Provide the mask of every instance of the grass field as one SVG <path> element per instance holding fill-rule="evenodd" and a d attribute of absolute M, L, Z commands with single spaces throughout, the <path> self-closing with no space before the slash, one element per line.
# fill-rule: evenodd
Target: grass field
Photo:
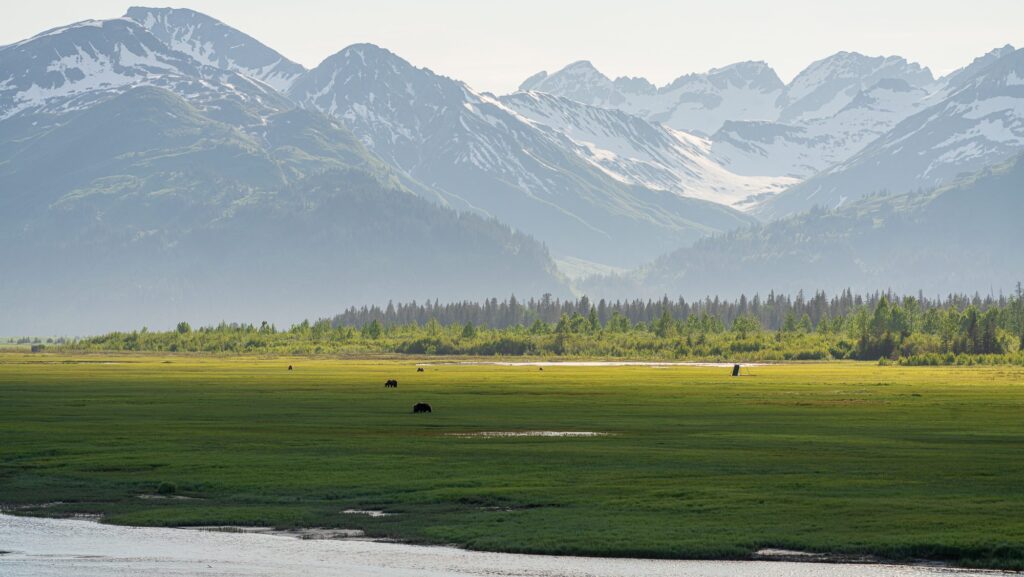
<path fill-rule="evenodd" d="M 59 356 L 0 353 L 0 502 L 28 514 L 100 513 L 112 523 L 151 525 L 229 524 L 361 528 L 371 535 L 500 551 L 684 558 L 741 558 L 766 546 L 1006 568 L 1024 568 L 1024 367 L 906 368 L 847 363 L 758 367 L 740 379 L 716 368 L 432 366 L 417 374 L 413 360 L 343 360 L 113 356 Z M 596 437 L 474 437 L 451 433 L 536 430 L 602 432 Z M 178 498 L 149 498 L 161 483 L 176 483 Z M 342 514 L 345 509 L 384 510 L 395 515 L 377 518 Z M 412 415 L 411 406 L 421 400 L 433 405 L 433 414 Z M 398 379 L 399 389 L 382 388 L 388 378 Z"/>

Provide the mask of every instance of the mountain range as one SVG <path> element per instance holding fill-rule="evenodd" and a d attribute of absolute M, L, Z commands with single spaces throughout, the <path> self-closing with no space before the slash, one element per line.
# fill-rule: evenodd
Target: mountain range
<path fill-rule="evenodd" d="M 0 238 L 4 276 L 0 281 L 0 333 L 60 333 L 244 319 L 284 322 L 383 299 L 476 299 L 505 294 L 693 294 L 747 289 L 906 286 L 963 288 L 982 277 L 1001 287 L 1010 280 L 991 255 L 1000 235 L 1013 237 L 1006 211 L 1020 186 L 1017 158 L 1024 140 L 1024 53 L 1005 45 L 942 78 L 906 59 L 842 52 L 813 63 L 787 84 L 764 62 L 745 62 L 680 77 L 662 88 L 635 76 L 611 80 L 586 61 L 530 77 L 513 94 L 493 95 L 433 72 L 371 43 L 351 45 L 308 70 L 243 32 L 193 10 L 132 7 L 123 18 L 75 23 L 0 48 Z M 967 215 L 957 250 L 936 254 L 937 231 L 950 226 L 951 207 Z M 904 263 L 930 258 L 948 263 L 944 277 Z M 973 263 L 957 272 L 953 257 Z"/>
<path fill-rule="evenodd" d="M 432 190 L 439 201 L 454 208 L 495 217 L 546 242 L 556 254 L 620 265 L 637 265 L 644 257 L 699 238 L 710 232 L 724 231 L 751 222 L 752 218 L 728 207 L 684 194 L 618 178 L 580 156 L 577 144 L 560 132 L 527 120 L 490 95 L 477 93 L 464 84 L 413 66 L 385 49 L 365 44 L 351 46 L 331 57 L 297 81 L 288 93 L 296 102 L 342 120 L 377 156 Z M 772 184 L 756 193 L 769 192 Z"/>
<path fill-rule="evenodd" d="M 763 221 L 798 213 L 820 204 L 830 208 L 868 193 L 883 191 L 902 192 L 931 188 L 1011 157 L 1020 147 L 1024 117 L 1021 64 L 1024 53 L 1006 45 L 976 59 L 973 63 L 944 77 L 935 79 L 928 69 L 899 57 L 872 57 L 845 51 L 813 63 L 784 85 L 764 63 L 743 63 L 683 77 L 659 89 L 640 77 L 610 80 L 588 63 L 574 63 L 553 74 L 539 73 L 523 83 L 521 90 L 540 90 L 644 117 L 681 131 L 705 134 L 711 140 L 711 158 L 735 175 L 782 176 L 804 181 L 781 194 L 765 195 L 761 201 L 744 206 Z"/>

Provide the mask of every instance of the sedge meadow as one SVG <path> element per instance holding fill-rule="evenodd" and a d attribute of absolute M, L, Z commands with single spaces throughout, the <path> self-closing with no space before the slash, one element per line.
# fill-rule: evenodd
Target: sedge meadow
<path fill-rule="evenodd" d="M 116 354 L 28 354 L 11 351 L 0 356 L 0 493 L 5 511 L 40 516 L 100 515 L 105 523 L 172 527 L 225 525 L 362 530 L 367 536 L 411 543 L 449 544 L 475 550 L 616 557 L 746 559 L 762 548 L 778 548 L 903 562 L 938 561 L 961 566 L 1024 569 L 1024 496 L 1020 489 L 1024 471 L 1024 368 L 1018 366 L 906 367 L 850 362 L 784 364 L 749 367 L 739 379 L 720 367 L 446 365 L 452 358 L 333 358 Z M 432 414 L 411 414 L 416 402 L 431 403 Z M 345 510 L 384 511 L 384 516 L 345 514 Z M 602 434 L 533 436 L 537 431 Z M 399 380 L 396 390 L 382 387 L 387 379 Z"/>

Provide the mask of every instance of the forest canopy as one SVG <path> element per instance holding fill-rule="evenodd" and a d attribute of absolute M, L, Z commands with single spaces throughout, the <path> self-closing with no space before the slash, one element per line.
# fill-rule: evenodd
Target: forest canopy
<path fill-rule="evenodd" d="M 1010 297 L 950 295 L 941 299 L 880 293 L 859 296 L 847 291 L 830 298 L 819 292 L 812 297 L 769 294 L 726 301 L 715 297 L 693 302 L 680 300 L 593 302 L 586 297 L 572 300 L 552 299 L 549 295 L 524 302 L 515 299 L 441 304 L 437 302 L 389 304 L 385 307 L 352 308 L 332 318 L 301 322 L 283 330 L 271 324 L 227 324 L 195 329 L 185 320 L 168 332 L 135 331 L 114 333 L 55 345 L 59 350 L 307 354 L 388 353 L 426 355 L 487 355 L 741 361 L 854 359 L 919 364 L 1024 363 L 1024 291 L 1020 288 Z"/>

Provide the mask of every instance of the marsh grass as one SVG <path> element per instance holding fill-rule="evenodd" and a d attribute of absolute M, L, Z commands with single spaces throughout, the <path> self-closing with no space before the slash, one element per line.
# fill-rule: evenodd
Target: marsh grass
<path fill-rule="evenodd" d="M 882 367 L 874 363 L 837 363 L 758 367 L 739 379 L 715 367 L 546 367 L 443 366 L 416 373 L 414 360 L 354 360 L 164 356 L 70 356 L 0 354 L 0 502 L 26 515 L 102 514 L 107 522 L 140 525 L 235 525 L 361 529 L 372 536 L 510 552 L 675 558 L 745 558 L 764 547 L 875 556 L 896 560 L 925 559 L 985 567 L 1024 568 L 1024 367 Z M 612 434 L 594 437 L 473 437 L 484 431 L 598 431 Z M 138 499 L 164 483 L 176 484 L 176 494 L 199 499 Z M 383 517 L 345 515 L 346 508 L 399 513 Z M 434 406 L 431 415 L 411 415 L 410 407 L 421 400 Z M 401 381 L 398 389 L 382 388 L 389 377 Z"/>

